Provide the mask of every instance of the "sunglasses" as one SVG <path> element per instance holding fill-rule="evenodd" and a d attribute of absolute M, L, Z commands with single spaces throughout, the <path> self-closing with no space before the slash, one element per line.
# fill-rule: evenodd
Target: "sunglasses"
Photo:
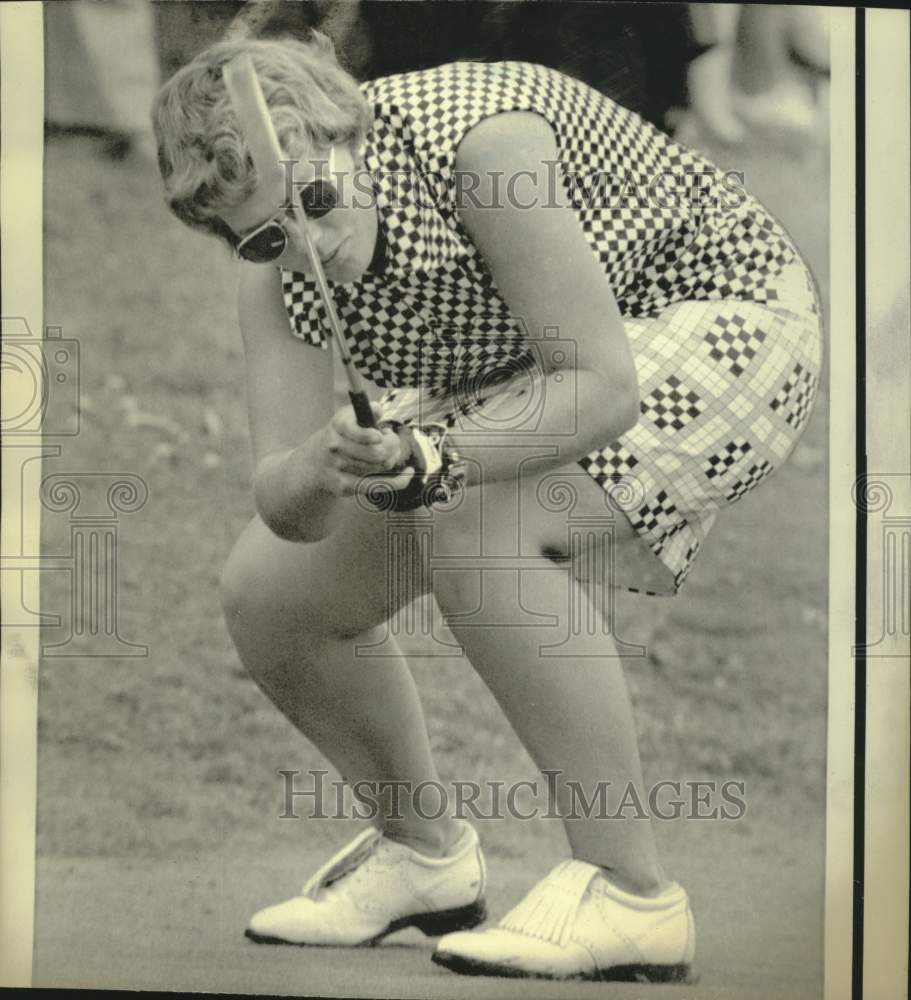
<path fill-rule="evenodd" d="M 240 239 L 235 238 L 234 252 L 238 258 L 255 263 L 268 263 L 278 259 L 286 251 L 290 238 L 279 216 L 273 216 Z M 338 206 L 339 198 L 338 189 L 333 181 L 320 177 L 296 189 L 301 207 L 307 219 L 314 220 L 322 218 Z M 331 177 L 334 173 L 335 157 L 335 148 L 331 147 L 329 155 L 328 172 Z M 282 214 L 294 213 L 295 209 L 293 205 L 283 210 Z"/>

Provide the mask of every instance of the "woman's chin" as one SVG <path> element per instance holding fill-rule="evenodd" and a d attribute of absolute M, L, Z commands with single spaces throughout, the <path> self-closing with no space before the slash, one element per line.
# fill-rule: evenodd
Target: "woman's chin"
<path fill-rule="evenodd" d="M 340 267 L 335 267 L 326 270 L 326 275 L 329 280 L 335 283 L 347 284 L 357 282 L 362 276 L 364 271 L 347 265 Z"/>
<path fill-rule="evenodd" d="M 366 272 L 366 265 L 360 261 L 347 258 L 343 260 L 333 261 L 331 265 L 326 268 L 326 275 L 329 280 L 339 283 L 352 283 L 360 280 Z"/>

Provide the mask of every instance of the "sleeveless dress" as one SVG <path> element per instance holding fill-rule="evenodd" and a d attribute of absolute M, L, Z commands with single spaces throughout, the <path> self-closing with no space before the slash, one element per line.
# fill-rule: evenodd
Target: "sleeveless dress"
<path fill-rule="evenodd" d="M 453 427 L 465 416 L 531 391 L 524 377 L 541 346 L 510 313 L 489 271 L 457 216 L 456 149 L 468 130 L 486 117 L 511 110 L 532 111 L 548 120 L 557 138 L 559 163 L 553 165 L 553 183 L 562 184 L 623 315 L 639 377 L 641 413 L 635 428 L 582 458 L 579 465 L 623 508 L 633 527 L 668 571 L 668 591 L 679 590 L 719 509 L 738 500 L 771 474 L 791 452 L 810 415 L 819 384 L 822 353 L 820 311 L 812 279 L 784 229 L 742 189 L 742 177 L 725 173 L 587 85 L 549 68 L 530 64 L 461 62 L 367 82 L 361 87 L 376 116 L 362 152 L 373 182 L 385 252 L 383 268 L 349 284 L 331 284 L 354 364 L 370 381 L 388 390 L 381 401 L 386 417 L 442 421 Z M 332 334 L 314 280 L 285 270 L 281 281 L 293 336 L 326 349 Z"/>

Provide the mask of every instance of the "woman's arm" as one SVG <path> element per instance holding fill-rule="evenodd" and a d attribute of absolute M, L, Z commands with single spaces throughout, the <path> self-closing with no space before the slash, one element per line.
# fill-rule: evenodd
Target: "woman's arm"
<path fill-rule="evenodd" d="M 593 449 L 615 440 L 636 424 L 639 412 L 638 378 L 623 323 L 613 292 L 560 183 L 552 184 L 553 166 L 559 155 L 551 126 L 538 114 L 511 111 L 484 120 L 467 134 L 457 152 L 457 170 L 475 175 L 459 189 L 468 192 L 475 183 L 478 188 L 463 199 L 459 210 L 464 226 L 487 263 L 499 291 L 514 316 L 526 322 L 532 340 L 542 339 L 546 328 L 558 328 L 560 340 L 575 344 L 575 372 L 546 371 L 543 411 L 537 430 L 542 437 L 552 436 L 559 454 L 549 461 L 553 467 L 577 461 Z M 515 475 L 514 460 L 505 452 L 490 448 L 485 455 L 484 479 L 497 479 Z M 452 433 L 457 446 L 470 453 L 474 433 Z M 511 176 L 513 196 L 508 198 Z"/>
<path fill-rule="evenodd" d="M 339 497 L 352 495 L 360 476 L 393 467 L 399 460 L 402 448 L 394 434 L 370 428 L 359 428 L 350 405 L 334 412 L 332 352 L 302 344 L 290 335 L 282 295 L 280 273 L 276 267 L 242 264 L 239 289 L 239 316 L 246 358 L 247 398 L 255 466 L 254 486 L 257 511 L 273 532 L 286 540 L 315 541 L 327 536 L 335 525 Z"/>
<path fill-rule="evenodd" d="M 241 264 L 240 271 L 238 312 L 245 350 L 247 400 L 254 459 L 254 487 L 257 510 L 267 525 L 282 538 L 321 537 L 328 532 L 336 498 L 317 477 L 319 442 L 316 434 L 332 416 L 332 361 L 330 352 L 302 345 L 289 334 L 287 314 L 283 305 L 280 273 L 276 267 Z"/>

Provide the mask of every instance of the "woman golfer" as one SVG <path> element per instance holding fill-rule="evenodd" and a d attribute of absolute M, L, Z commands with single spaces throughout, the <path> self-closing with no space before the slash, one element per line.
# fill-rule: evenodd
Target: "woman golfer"
<path fill-rule="evenodd" d="M 596 655 L 553 656 L 554 630 L 520 614 L 564 615 L 573 580 L 580 581 L 589 615 L 599 615 L 606 589 L 668 595 L 679 590 L 718 512 L 760 483 L 785 460 L 806 424 L 820 378 L 820 321 L 811 279 L 786 233 L 733 179 L 592 89 L 551 69 L 523 63 L 458 63 L 359 85 L 338 66 L 327 38 L 218 44 L 178 72 L 159 93 L 154 114 L 167 201 L 181 221 L 226 240 L 240 258 L 239 312 L 245 347 L 257 512 L 229 559 L 223 581 L 227 624 L 242 660 L 263 690 L 369 804 L 373 790 L 438 781 L 419 700 L 407 663 L 390 643 L 383 624 L 403 604 L 431 588 L 455 635 L 539 768 L 557 772 L 557 808 L 570 812 L 568 780 L 588 791 L 606 781 L 646 802 L 634 723 L 620 659 L 607 622 Z M 246 933 L 255 941 L 315 945 L 364 945 L 406 925 L 440 936 L 434 960 L 459 972 L 554 977 L 680 979 L 690 975 L 695 926 L 685 890 L 663 872 L 648 821 L 564 818 L 571 853 L 494 927 L 473 930 L 484 918 L 485 868 L 475 829 L 459 817 L 426 818 L 411 796 L 377 795 L 377 822 L 312 877 L 301 894 L 254 914 Z M 285 183 L 259 183 L 222 78 L 225 64 L 243 53 L 251 57 L 284 153 L 294 166 Z M 387 392 L 374 407 L 379 427 L 360 427 L 351 406 L 334 407 L 330 326 L 299 228 L 308 225 L 357 369 Z M 409 533 L 432 518 L 434 552 L 459 556 L 456 566 L 402 557 Z M 610 531 L 568 534 L 569 502 L 573 519 L 610 524 Z M 358 657 L 355 649 L 382 641 L 387 657 Z M 395 491 L 394 513 L 375 506 L 382 489 Z M 495 568 L 499 555 L 521 560 L 522 572 Z"/>

